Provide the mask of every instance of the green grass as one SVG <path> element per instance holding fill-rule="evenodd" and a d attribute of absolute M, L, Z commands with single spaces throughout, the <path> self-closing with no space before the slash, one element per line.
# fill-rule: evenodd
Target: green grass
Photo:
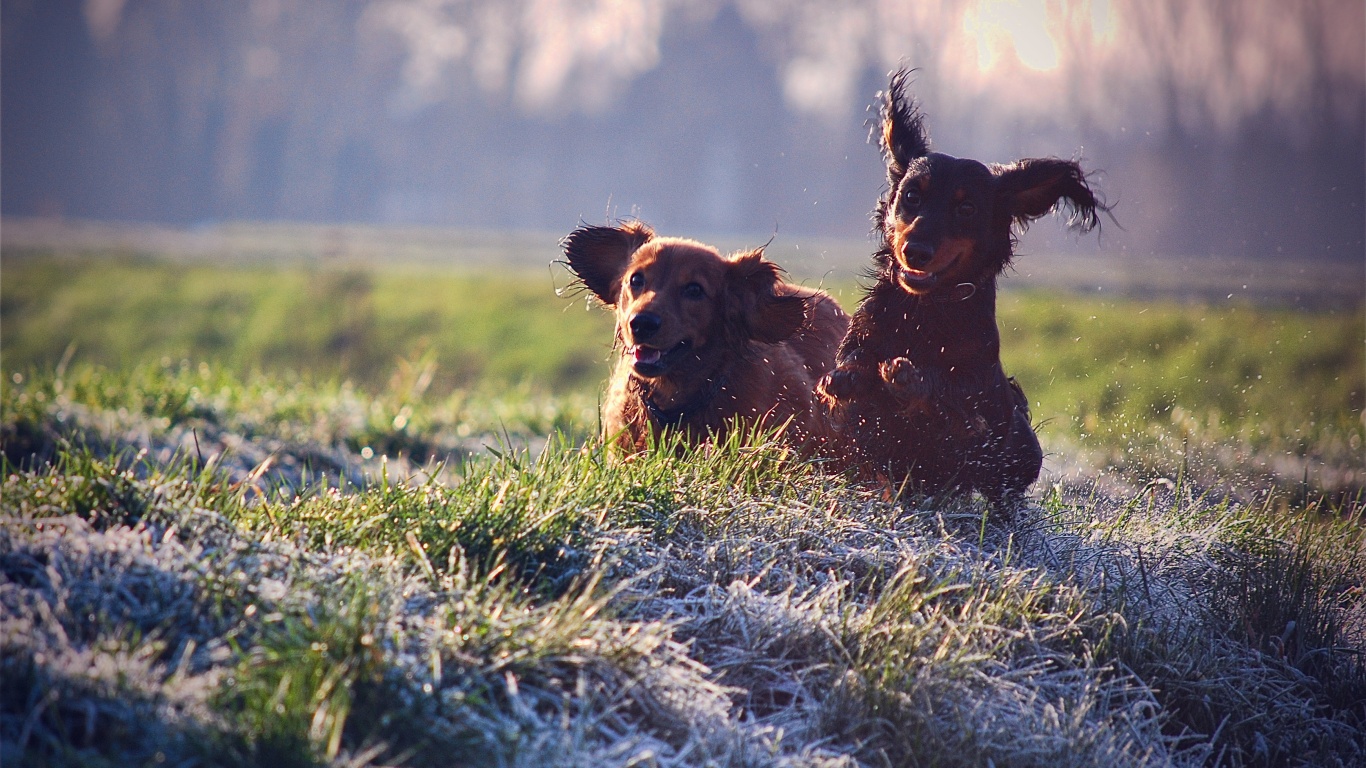
<path fill-rule="evenodd" d="M 526 386 L 457 390 L 440 397 L 423 388 L 431 365 L 403 363 L 383 389 L 372 394 L 346 382 L 315 381 L 308 377 L 251 374 L 242 379 L 203 363 L 199 365 L 153 363 L 118 372 L 77 363 L 59 376 L 51 372 L 0 382 L 0 450 L 14 467 L 54 460 L 70 449 L 89 446 L 98 452 L 144 451 L 163 463 L 184 455 L 227 472 L 234 482 L 262 494 L 266 486 L 258 480 L 264 473 L 294 489 L 324 483 L 339 487 L 354 487 L 390 471 L 400 478 L 420 471 L 442 480 L 457 476 L 464 462 L 499 448 L 538 446 L 550 439 L 580 441 L 597 432 L 596 398 L 588 392 L 555 397 Z"/>
<path fill-rule="evenodd" d="M 564 271 L 485 273 L 390 265 L 383 270 L 170 264 L 148 258 L 6 254 L 0 294 L 0 344 L 8 374 L 83 369 L 83 363 L 127 371 L 160 359 L 167 370 L 188 364 L 319 382 L 348 382 L 372 392 L 385 392 L 391 408 L 365 415 L 371 436 L 351 434 L 350 443 L 370 441 L 375 452 L 425 457 L 441 447 L 409 444 L 401 427 L 406 400 L 418 414 L 452 394 L 517 386 L 529 394 L 595 398 L 608 371 L 611 317 L 583 300 L 555 295 L 570 282 Z M 1181 465 L 1204 482 L 1246 494 L 1271 486 L 1283 491 L 1304 488 L 1349 499 L 1365 485 L 1366 327 L 1359 308 L 1309 312 L 1231 303 L 1221 305 L 1106 299 L 1047 291 L 1006 292 L 999 303 L 1004 365 L 1025 387 L 1055 470 L 1066 472 L 1074 456 L 1145 480 Z M 856 288 L 834 286 L 848 305 L 858 300 Z M 430 417 L 448 422 L 459 417 L 434 412 Z M 281 412 L 279 425 L 302 420 Z"/>
<path fill-rule="evenodd" d="M 1315 314 L 1237 304 L 1225 307 L 1154 302 L 1110 301 L 1034 293 L 1006 294 L 1001 303 L 1005 366 L 1040 393 L 1035 407 L 1051 412 L 1062 412 L 1069 401 L 1084 406 L 1071 419 L 1084 434 L 1129 436 L 1147 424 L 1164 422 L 1233 432 L 1250 440 L 1275 435 L 1295 436 L 1303 448 L 1325 439 L 1338 438 L 1360 424 L 1366 362 L 1366 323 L 1359 311 Z"/>
<path fill-rule="evenodd" d="M 6 369 L 52 368 L 63 359 L 115 367 L 157 359 L 209 361 L 243 371 L 300 372 L 375 386 L 385 383 L 397 360 L 435 357 L 432 386 L 441 393 L 483 381 L 510 382 L 532 379 L 548 389 L 588 388 L 605 374 L 611 338 L 611 319 L 585 309 L 583 303 L 557 298 L 549 271 L 481 275 L 429 268 L 353 269 L 172 264 L 129 256 L 77 257 L 5 254 L 0 313 Z"/>
<path fill-rule="evenodd" d="M 1095 452 L 1092 463 L 1124 468 L 1147 477 L 1186 463 L 1207 482 L 1259 487 L 1270 484 L 1285 490 L 1304 482 L 1350 496 L 1366 485 L 1366 420 L 1366 323 L 1360 309 L 1310 312 L 1234 304 L 1219 306 L 1154 301 L 1110 300 L 1032 292 L 1003 294 L 1000 304 L 1004 366 L 1023 383 L 1036 419 L 1045 421 L 1041 434 L 1054 439 L 1055 450 Z"/>

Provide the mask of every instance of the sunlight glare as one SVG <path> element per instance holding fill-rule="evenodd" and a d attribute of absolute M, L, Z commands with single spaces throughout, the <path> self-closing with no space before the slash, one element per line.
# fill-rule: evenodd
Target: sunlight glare
<path fill-rule="evenodd" d="M 1118 25 L 1116 15 L 1111 7 L 1109 0 L 1093 0 L 1090 4 L 1091 30 L 1093 38 L 1097 41 L 1109 44 L 1115 40 L 1118 29 Z"/>
<path fill-rule="evenodd" d="M 999 65 L 1007 47 L 1013 49 L 1016 59 L 1026 68 L 1042 72 L 1057 69 L 1060 63 L 1059 48 L 1048 28 L 1048 17 L 1045 0 L 979 0 L 964 11 L 963 27 L 968 36 L 977 42 L 979 72 L 988 73 Z"/>

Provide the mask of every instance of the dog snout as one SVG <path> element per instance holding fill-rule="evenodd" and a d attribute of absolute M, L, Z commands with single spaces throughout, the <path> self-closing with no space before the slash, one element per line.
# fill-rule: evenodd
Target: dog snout
<path fill-rule="evenodd" d="M 657 333 L 662 325 L 662 319 L 656 314 L 649 312 L 638 312 L 631 317 L 629 324 L 633 337 L 637 343 L 647 340 Z"/>
<path fill-rule="evenodd" d="M 918 269 L 927 266 L 932 260 L 934 256 L 934 249 L 924 243 L 908 242 L 903 246 L 902 253 L 903 257 L 907 266 Z"/>

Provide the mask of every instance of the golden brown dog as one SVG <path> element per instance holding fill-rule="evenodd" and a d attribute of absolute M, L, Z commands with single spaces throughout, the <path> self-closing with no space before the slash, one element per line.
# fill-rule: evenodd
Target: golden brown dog
<path fill-rule="evenodd" d="M 725 257 L 709 246 L 687 239 L 658 237 L 646 224 L 632 221 L 615 227 L 587 226 L 571 233 L 562 243 L 568 266 L 594 295 L 616 314 L 616 343 L 621 353 L 603 407 L 604 438 L 637 452 L 664 430 L 681 430 L 690 442 L 723 438 L 730 423 L 751 427 L 782 427 L 782 438 L 810 453 L 829 437 L 825 408 L 816 407 L 814 384 L 833 367 L 835 352 L 849 325 L 848 316 L 827 293 L 784 283 L 779 266 L 765 259 L 762 248 Z"/>

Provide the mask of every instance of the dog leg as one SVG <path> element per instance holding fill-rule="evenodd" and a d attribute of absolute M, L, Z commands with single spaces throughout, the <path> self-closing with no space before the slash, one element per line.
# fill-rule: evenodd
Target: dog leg
<path fill-rule="evenodd" d="M 1024 505 L 1027 491 L 1037 479 L 1041 471 L 1043 455 L 1039 441 L 1030 423 L 1027 410 L 1017 407 L 1013 411 L 1010 423 L 1005 433 L 986 446 L 986 451 L 975 461 L 981 473 L 979 480 L 974 483 L 995 510 L 1011 514 Z"/>

